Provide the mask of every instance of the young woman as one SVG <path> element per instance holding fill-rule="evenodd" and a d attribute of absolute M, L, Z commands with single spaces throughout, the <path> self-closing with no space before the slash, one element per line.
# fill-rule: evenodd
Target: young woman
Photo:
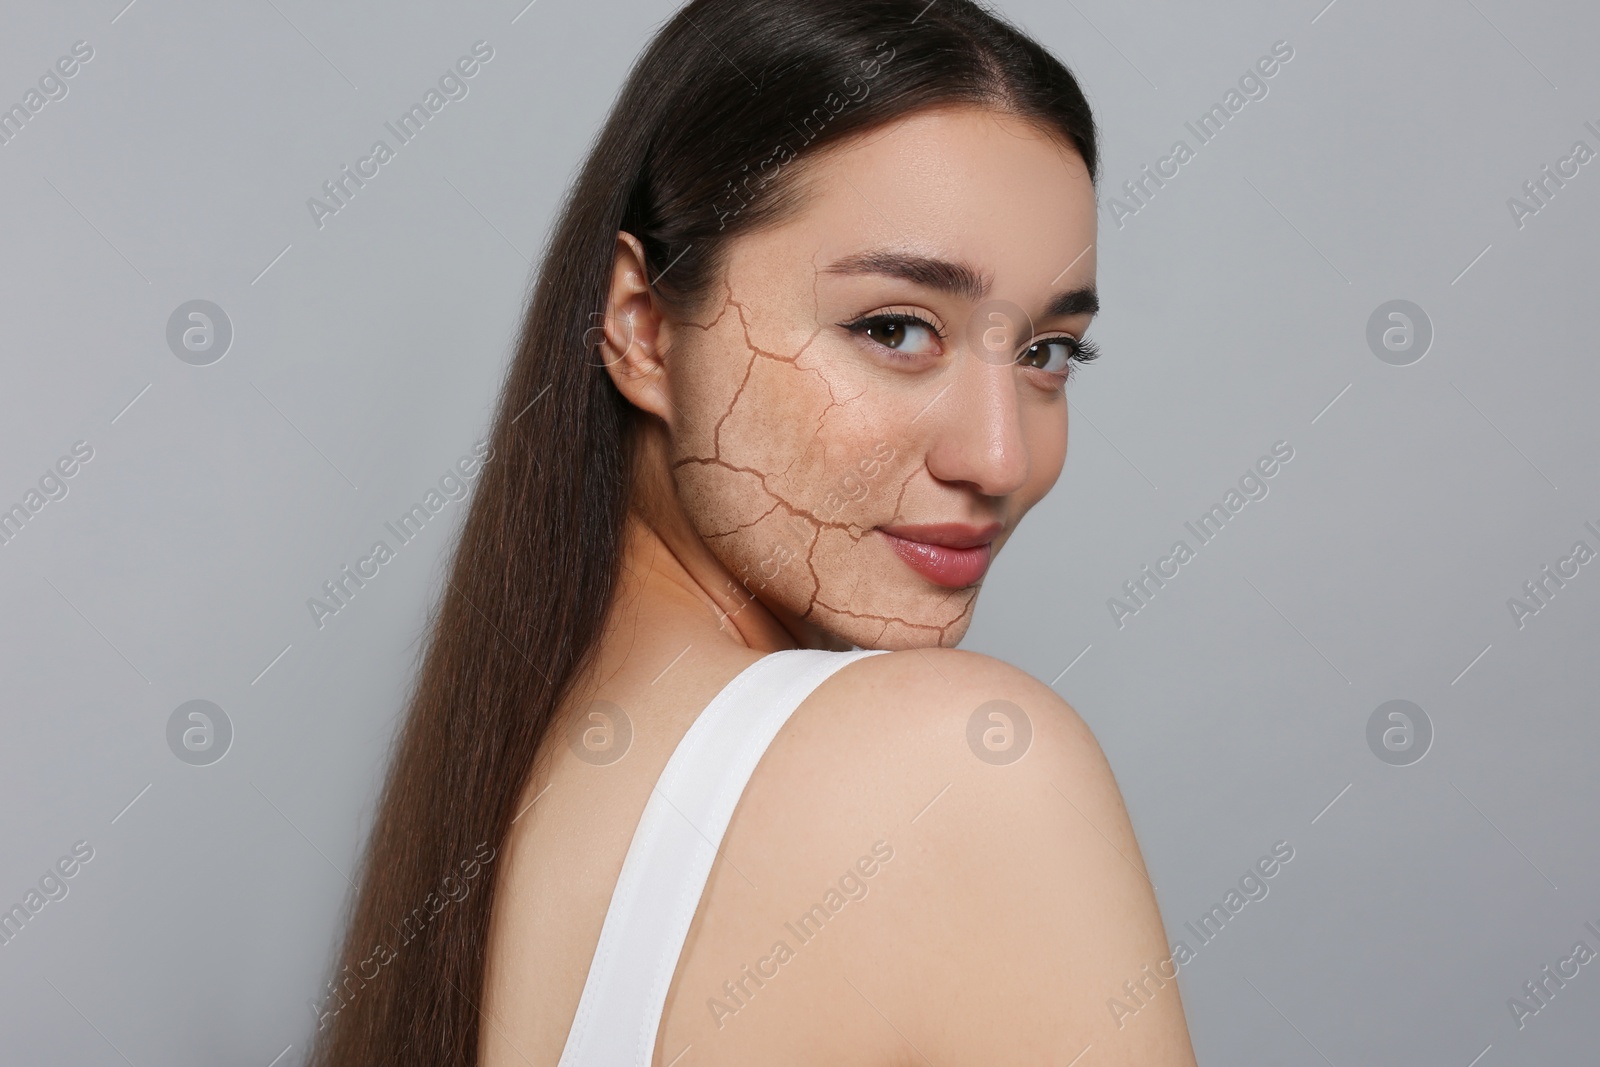
<path fill-rule="evenodd" d="M 320 1014 L 315 1064 L 660 1065 L 751 1064 L 1193 1064 L 1152 889 L 1112 774 L 1083 721 L 1047 686 L 998 660 L 957 650 L 991 559 L 1061 473 L 1068 436 L 1067 381 L 1095 352 L 1084 336 L 1095 310 L 1096 142 L 1091 112 L 1071 74 L 1038 44 L 966 0 L 695 0 L 661 29 L 616 101 L 553 232 L 375 825 L 341 963 Z"/>

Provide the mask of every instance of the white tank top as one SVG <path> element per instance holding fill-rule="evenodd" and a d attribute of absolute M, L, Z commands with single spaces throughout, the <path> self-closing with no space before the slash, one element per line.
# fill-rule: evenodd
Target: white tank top
<path fill-rule="evenodd" d="M 738 801 L 765 750 L 794 710 L 826 679 L 848 663 L 885 650 L 828 651 L 800 649 L 770 653 L 741 672 L 715 696 L 683 736 L 658 779 L 634 833 L 606 917 L 559 1067 L 650 1067 L 668 989 L 713 864 Z"/>

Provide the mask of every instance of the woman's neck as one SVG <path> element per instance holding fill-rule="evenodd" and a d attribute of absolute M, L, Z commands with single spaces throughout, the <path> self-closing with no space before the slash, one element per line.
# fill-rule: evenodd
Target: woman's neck
<path fill-rule="evenodd" d="M 666 626 L 676 630 L 702 632 L 764 653 L 798 647 L 843 650 L 853 647 L 804 619 L 760 600 L 728 571 L 681 515 L 666 521 L 631 510 L 626 520 L 622 566 L 616 603 L 619 615 L 631 615 L 653 626 Z"/>

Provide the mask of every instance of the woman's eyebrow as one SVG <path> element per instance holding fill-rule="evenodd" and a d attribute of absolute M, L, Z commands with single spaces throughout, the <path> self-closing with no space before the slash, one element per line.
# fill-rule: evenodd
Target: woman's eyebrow
<path fill-rule="evenodd" d="M 976 302 L 982 300 L 989 292 L 992 280 L 966 264 L 917 254 L 877 250 L 849 255 L 822 269 L 824 273 L 848 275 L 875 274 L 897 278 Z M 1100 305 L 1094 287 L 1084 287 L 1056 294 L 1049 302 L 1045 311 L 1045 317 L 1066 317 L 1097 313 Z"/>
<path fill-rule="evenodd" d="M 1047 306 L 1046 317 L 1068 317 L 1087 314 L 1092 315 L 1097 314 L 1100 309 L 1097 292 L 1093 287 L 1084 287 L 1060 293 L 1053 297 Z"/>
<path fill-rule="evenodd" d="M 922 255 L 878 250 L 850 255 L 824 268 L 824 272 L 849 275 L 876 274 L 894 277 L 962 297 L 975 302 L 984 298 L 989 289 L 991 280 L 965 264 Z"/>

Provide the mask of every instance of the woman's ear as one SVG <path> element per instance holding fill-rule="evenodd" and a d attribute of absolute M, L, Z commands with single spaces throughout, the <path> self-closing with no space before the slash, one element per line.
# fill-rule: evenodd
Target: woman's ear
<path fill-rule="evenodd" d="M 636 236 L 619 230 L 609 293 L 600 330 L 591 329 L 586 336 L 600 340 L 595 350 L 616 387 L 635 406 L 658 417 L 671 426 L 675 409 L 670 397 L 662 348 L 665 331 L 664 310 L 648 286 L 644 248 Z"/>

